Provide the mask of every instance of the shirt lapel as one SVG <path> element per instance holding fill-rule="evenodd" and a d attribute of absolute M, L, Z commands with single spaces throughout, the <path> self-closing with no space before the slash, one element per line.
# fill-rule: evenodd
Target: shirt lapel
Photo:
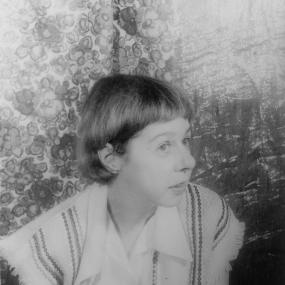
<path fill-rule="evenodd" d="M 186 261 L 191 262 L 192 258 L 191 252 L 187 238 L 177 207 L 158 207 L 158 208 L 154 217 L 153 246 L 154 249 L 160 252 L 171 256 L 180 258 Z"/>
<path fill-rule="evenodd" d="M 96 186 L 97 189 L 91 189 L 95 187 L 92 184 L 89 189 L 90 193 L 90 197 L 88 207 L 87 230 L 82 257 L 75 285 L 79 285 L 87 281 L 87 284 L 96 284 L 95 280 L 99 278 L 102 265 L 103 256 L 106 251 L 107 219 L 107 187 L 101 186 Z M 165 254 L 182 259 L 191 263 L 192 257 L 190 248 L 177 207 L 158 207 L 148 226 L 148 234 L 144 233 L 142 236 L 144 240 L 138 243 L 142 246 L 136 249 L 136 251 L 141 252 L 147 249 L 153 249 Z"/>

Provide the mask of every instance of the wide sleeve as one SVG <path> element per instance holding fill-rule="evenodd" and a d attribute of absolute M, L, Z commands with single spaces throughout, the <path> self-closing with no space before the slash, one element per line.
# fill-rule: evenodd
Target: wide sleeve
<path fill-rule="evenodd" d="M 82 246 L 82 225 L 79 218 L 78 209 L 71 201 L 60 206 L 50 212 L 45 214 L 22 228 L 11 235 L 0 240 L 0 256 L 6 259 L 19 277 L 20 284 L 29 285 L 48 285 L 73 284 L 79 264 Z"/>
<path fill-rule="evenodd" d="M 212 249 L 208 279 L 208 285 L 227 285 L 229 281 L 229 273 L 231 269 L 230 262 L 236 259 L 238 255 L 240 248 L 242 247 L 245 227 L 245 224 L 239 221 L 238 220 L 224 199 L 219 196 L 212 204 L 210 211 L 211 212 L 216 214 L 215 227 L 212 243 Z"/>
<path fill-rule="evenodd" d="M 29 285 L 39 284 L 48 285 L 57 284 L 54 279 L 53 274 L 54 265 L 52 269 L 47 259 L 53 260 L 50 254 L 46 244 L 47 227 L 39 224 L 40 221 L 36 220 L 35 222 L 32 222 L 8 237 L 3 238 L 0 242 L 0 255 L 7 260 L 10 266 L 15 269 L 15 274 L 19 275 L 20 284 Z"/>

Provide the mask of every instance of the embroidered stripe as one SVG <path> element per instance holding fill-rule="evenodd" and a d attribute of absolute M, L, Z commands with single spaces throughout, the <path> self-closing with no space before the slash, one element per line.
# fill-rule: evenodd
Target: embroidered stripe
<path fill-rule="evenodd" d="M 83 233 L 83 232 L 80 221 L 79 216 L 77 210 L 75 206 L 72 207 L 72 208 L 75 215 L 77 224 L 79 231 L 81 243 L 81 247 L 82 247 Z"/>
<path fill-rule="evenodd" d="M 45 260 L 43 255 L 41 251 L 40 243 L 39 242 L 39 237 L 38 239 L 37 234 L 34 234 L 33 237 L 34 244 L 35 246 L 36 252 L 38 259 L 40 262 L 42 266 L 45 270 L 46 272 L 50 274 L 53 279 L 56 280 L 56 284 L 58 284 L 58 282 L 60 282 L 57 275 L 56 274 L 48 264 L 46 260 Z"/>
<path fill-rule="evenodd" d="M 213 249 L 215 249 L 220 242 L 225 236 L 227 233 L 229 229 L 230 225 L 231 212 L 229 211 L 228 210 L 227 220 L 223 229 L 221 229 L 221 232 L 218 238 L 217 239 L 216 243 L 214 244 Z"/>
<path fill-rule="evenodd" d="M 198 250 L 198 284 L 200 285 L 202 281 L 202 266 L 201 262 L 202 258 L 202 207 L 200 194 L 196 186 L 194 186 L 195 191 L 196 191 L 198 207 L 198 221 L 197 219 L 198 227 L 198 241 L 199 245 Z"/>
<path fill-rule="evenodd" d="M 75 278 L 75 254 L 70 231 L 66 216 L 66 214 L 64 213 L 62 213 L 62 217 L 64 222 L 66 232 L 68 239 L 70 251 L 71 258 L 72 264 L 72 284 L 74 284 Z"/>
<path fill-rule="evenodd" d="M 73 231 L 75 237 L 77 253 L 79 257 L 81 253 L 81 249 L 80 238 L 79 231 L 76 224 L 76 219 L 75 219 L 76 217 L 74 211 L 75 210 L 70 208 L 69 207 L 68 212 L 70 218 Z"/>
<path fill-rule="evenodd" d="M 196 269 L 197 263 L 197 255 L 196 248 L 197 250 L 196 243 L 196 214 L 195 201 L 194 194 L 192 190 L 192 187 L 189 187 L 189 192 L 191 196 L 191 202 L 192 220 L 193 218 L 192 227 L 192 235 L 193 247 L 193 251 L 194 261 L 193 259 L 192 281 L 190 285 L 195 284 Z"/>
<path fill-rule="evenodd" d="M 217 228 L 219 228 L 220 224 L 224 218 L 225 214 L 225 203 L 224 199 L 220 199 L 222 204 L 222 214 L 217 224 Z"/>
<path fill-rule="evenodd" d="M 219 242 L 218 240 L 221 240 L 220 236 L 224 236 L 223 232 L 226 230 L 229 224 L 229 222 L 230 212 L 228 207 L 227 204 L 225 208 L 226 210 L 226 218 L 221 227 L 220 227 L 215 235 L 214 239 L 215 243 L 214 244 L 214 248 L 216 247 Z"/>
<path fill-rule="evenodd" d="M 55 270 L 53 271 L 56 276 L 59 283 L 57 284 L 63 284 L 63 273 L 62 271 L 55 261 L 50 255 L 48 252 L 47 248 L 46 243 L 42 229 L 39 230 L 39 231 L 42 244 L 42 247 L 45 254 L 47 258 L 50 262 L 52 266 Z"/>
<path fill-rule="evenodd" d="M 227 224 L 228 214 L 228 208 L 225 201 L 223 200 L 225 199 L 221 199 L 222 204 L 223 208 L 223 212 L 222 217 L 223 215 L 223 222 L 220 217 L 220 221 L 221 219 L 220 226 L 218 222 L 217 228 L 217 232 L 215 234 L 214 239 L 214 243 L 217 240 L 219 235 L 225 226 L 226 222 Z"/>
<path fill-rule="evenodd" d="M 52 284 L 54 284 L 54 279 L 51 279 L 50 276 L 48 276 L 41 266 L 40 263 L 40 262 L 36 253 L 35 246 L 36 245 L 34 245 L 32 240 L 29 241 L 31 242 L 29 242 L 32 253 L 33 258 L 36 265 L 38 269 L 47 280 Z"/>
<path fill-rule="evenodd" d="M 70 209 L 69 207 L 68 212 L 70 219 L 73 232 L 73 236 L 75 237 L 75 245 L 77 252 L 77 260 L 78 262 L 76 270 L 76 275 L 77 275 L 79 267 L 81 254 L 81 247 L 79 239 L 79 233 L 76 227 L 75 219 L 71 207 Z"/>
<path fill-rule="evenodd" d="M 190 211 L 190 205 L 189 198 L 190 200 L 189 194 L 190 193 L 186 192 L 186 225 L 188 240 L 189 246 L 191 250 L 192 253 L 193 251 L 193 246 L 192 242 L 193 238 L 191 236 L 191 230 L 193 222 L 191 224 L 192 218 Z M 192 263 L 189 271 L 189 275 L 188 278 L 189 282 L 191 281 L 192 273 L 192 269 L 193 265 Z M 189 189 L 190 187 L 190 185 L 188 184 L 188 191 L 192 191 Z"/>

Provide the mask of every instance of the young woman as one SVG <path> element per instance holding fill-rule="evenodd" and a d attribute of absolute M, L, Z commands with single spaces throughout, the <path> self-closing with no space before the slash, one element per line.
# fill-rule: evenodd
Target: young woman
<path fill-rule="evenodd" d="M 125 75 L 115 75 L 100 79 L 93 87 L 83 107 L 81 123 L 79 128 L 78 161 L 80 169 L 88 184 L 85 191 L 68 200 L 0 243 L 2 252 L 15 268 L 24 284 L 29 285 L 73 284 L 80 285 L 168 285 L 172 284 L 187 285 L 221 285 L 228 284 L 229 262 L 235 258 L 242 242 L 243 224 L 239 223 L 223 199 L 213 192 L 200 186 L 188 183 L 195 161 L 190 152 L 190 122 L 192 115 L 191 104 L 183 94 L 165 83 L 148 77 Z"/>

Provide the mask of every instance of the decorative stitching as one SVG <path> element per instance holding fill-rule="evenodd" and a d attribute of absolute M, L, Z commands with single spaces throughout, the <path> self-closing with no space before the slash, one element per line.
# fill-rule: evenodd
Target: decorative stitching
<path fill-rule="evenodd" d="M 78 258 L 78 262 L 76 270 L 76 277 L 79 269 L 79 265 L 81 260 L 81 247 L 79 239 L 79 235 L 78 231 L 76 227 L 75 219 L 73 215 L 72 209 L 70 207 L 68 210 L 68 214 L 69 214 L 73 231 L 73 234 L 75 238 L 75 242 L 77 253 Z"/>
<path fill-rule="evenodd" d="M 75 235 L 76 246 L 78 254 L 79 256 L 81 252 L 81 250 L 80 237 L 79 232 L 77 228 L 74 214 L 74 210 L 70 208 L 68 209 L 68 213 L 70 217 L 72 227 L 74 235 Z"/>
<path fill-rule="evenodd" d="M 42 254 L 41 249 L 39 242 L 39 237 L 38 239 L 37 234 L 34 234 L 33 237 L 35 247 L 36 251 L 36 252 L 38 259 L 42 265 L 42 266 L 46 271 L 47 272 L 56 280 L 57 284 L 60 282 L 60 281 L 57 275 L 56 274 L 48 264 L 44 258 Z"/>
<path fill-rule="evenodd" d="M 29 241 L 31 242 L 29 242 L 32 253 L 33 258 L 36 265 L 38 269 L 42 274 L 49 282 L 53 283 L 53 281 L 46 273 L 42 268 L 37 257 L 38 257 L 36 253 L 35 248 L 34 248 L 32 240 Z"/>
<path fill-rule="evenodd" d="M 219 228 L 220 224 L 222 221 L 224 217 L 225 213 L 225 203 L 224 199 L 220 199 L 222 204 L 222 214 L 217 224 L 217 228 Z"/>
<path fill-rule="evenodd" d="M 231 213 L 228 209 L 227 214 L 227 218 L 223 228 L 220 229 L 219 234 L 220 235 L 217 239 L 215 244 L 214 244 L 213 248 L 214 250 L 223 238 L 224 238 L 228 231 L 229 230 L 230 222 L 229 222 L 231 217 Z"/>
<path fill-rule="evenodd" d="M 190 229 L 192 224 L 190 224 L 192 217 L 190 213 L 190 208 L 189 195 L 189 191 L 192 191 L 189 189 L 190 187 L 189 183 L 188 185 L 188 193 L 187 191 L 186 194 L 186 226 L 188 238 L 188 242 L 192 253 L 193 251 L 193 246 L 192 242 L 191 233 Z M 188 279 L 189 283 L 191 281 L 193 265 L 191 262 L 190 266 Z M 190 283 L 189 285 L 191 285 Z"/>
<path fill-rule="evenodd" d="M 75 206 L 72 207 L 72 208 L 76 218 L 76 221 L 78 226 L 81 242 L 81 246 L 82 248 L 83 233 L 83 232 L 80 221 L 79 217 L 78 212 Z"/>
<path fill-rule="evenodd" d="M 72 241 L 71 235 L 69 227 L 65 213 L 62 213 L 62 217 L 64 222 L 65 228 L 67 235 L 68 238 L 70 251 L 72 263 L 72 270 L 73 268 L 72 275 L 72 284 L 74 284 L 75 278 L 75 255 L 73 246 Z"/>
<path fill-rule="evenodd" d="M 63 284 L 63 273 L 62 271 L 55 261 L 50 255 L 48 252 L 45 240 L 44 234 L 42 229 L 39 230 L 39 231 L 42 244 L 42 247 L 47 258 L 55 269 L 54 272 L 55 275 L 57 275 L 58 281 L 59 279 L 59 284 Z M 58 274 L 56 274 L 56 272 L 57 271 Z"/>
<path fill-rule="evenodd" d="M 226 203 L 223 198 L 222 200 L 221 198 L 223 206 L 225 209 L 225 214 L 224 216 L 225 218 L 223 222 L 220 227 L 217 227 L 217 231 L 214 237 L 214 241 L 217 240 L 218 237 L 221 232 L 222 232 L 226 225 L 228 221 L 229 210 L 227 205 L 226 204 Z"/>
<path fill-rule="evenodd" d="M 194 284 L 192 285 L 196 284 L 195 283 L 197 261 L 196 242 L 196 230 L 195 226 L 196 222 L 196 214 L 195 203 L 194 198 L 195 200 L 194 194 L 192 190 L 192 187 L 189 187 L 189 191 L 191 198 L 191 209 L 193 222 L 192 223 L 192 233 L 193 249 L 194 253 L 193 254 L 194 257 L 192 271 L 192 283 L 188 285 Z"/>
<path fill-rule="evenodd" d="M 198 222 L 197 220 L 198 226 L 198 239 L 199 245 L 198 252 L 198 284 L 200 285 L 202 280 L 202 267 L 201 263 L 202 255 L 202 212 L 201 214 L 202 209 L 201 209 L 202 207 L 200 194 L 196 186 L 194 186 L 195 191 L 196 191 L 198 206 Z"/>
<path fill-rule="evenodd" d="M 223 198 L 222 200 L 225 207 L 225 218 L 222 224 L 218 229 L 217 227 L 217 231 L 214 237 L 214 246 L 216 245 L 217 241 L 218 240 L 220 235 L 222 234 L 226 227 L 229 221 L 229 217 L 230 213 L 229 209 L 224 200 Z"/>
<path fill-rule="evenodd" d="M 153 254 L 152 262 L 153 266 L 152 271 L 152 285 L 156 285 L 157 284 L 158 274 L 158 261 L 159 253 L 156 249 Z"/>

